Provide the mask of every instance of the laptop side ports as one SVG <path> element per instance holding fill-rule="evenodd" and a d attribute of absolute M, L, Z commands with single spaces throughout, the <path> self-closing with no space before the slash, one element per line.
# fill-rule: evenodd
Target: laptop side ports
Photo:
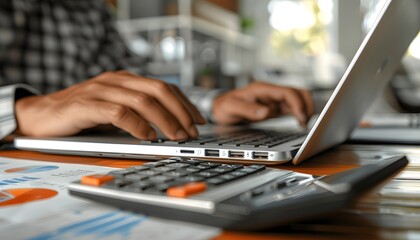
<path fill-rule="evenodd" d="M 268 159 L 268 152 L 253 152 L 253 159 Z"/>
<path fill-rule="evenodd" d="M 219 150 L 209 149 L 205 149 L 205 156 L 212 157 L 219 157 L 220 150 L 219 152 Z"/>
<path fill-rule="evenodd" d="M 180 153 L 183 154 L 194 154 L 195 153 L 194 150 L 189 150 L 184 149 L 180 150 Z"/>
<path fill-rule="evenodd" d="M 244 158 L 244 151 L 229 151 L 229 157 L 234 158 Z"/>

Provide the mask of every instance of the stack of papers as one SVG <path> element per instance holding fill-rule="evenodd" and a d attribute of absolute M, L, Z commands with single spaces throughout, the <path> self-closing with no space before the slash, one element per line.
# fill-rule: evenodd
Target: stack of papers
<path fill-rule="evenodd" d="M 113 168 L 74 164 L 67 164 L 0 158 L 0 223 L 1 239 L 26 239 L 30 240 L 65 239 L 178 239 L 208 239 L 220 234 L 220 229 L 188 223 L 162 220 L 135 213 L 123 211 L 119 209 L 98 204 L 69 196 L 67 192 L 67 184 L 81 178 L 81 176 L 112 171 Z"/>

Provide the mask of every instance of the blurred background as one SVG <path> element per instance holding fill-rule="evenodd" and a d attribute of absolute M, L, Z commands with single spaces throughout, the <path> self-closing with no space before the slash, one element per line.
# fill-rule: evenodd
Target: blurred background
<path fill-rule="evenodd" d="M 117 20 L 117 27 L 124 37 L 132 51 L 148 59 L 147 70 L 151 75 L 182 87 L 224 88 L 229 89 L 243 86 L 254 80 L 260 80 L 278 84 L 307 88 L 312 90 L 321 107 L 341 77 L 365 35 L 372 25 L 384 2 L 384 0 L 203 0 L 110 0 L 109 3 Z M 420 112 L 420 93 L 416 90 L 420 83 L 420 36 L 410 46 L 399 73 L 395 76 L 387 90 L 374 105 L 373 109 L 380 111 L 393 111 Z"/>

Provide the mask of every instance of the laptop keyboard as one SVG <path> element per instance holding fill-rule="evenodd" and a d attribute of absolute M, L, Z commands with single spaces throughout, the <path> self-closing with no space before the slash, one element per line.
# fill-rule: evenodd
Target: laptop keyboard
<path fill-rule="evenodd" d="M 209 147 L 217 147 L 221 146 L 230 147 L 249 147 L 270 148 L 284 143 L 307 135 L 307 132 L 283 132 L 268 130 L 264 130 L 250 129 L 243 131 L 238 131 L 233 133 L 225 134 L 214 134 L 202 135 L 195 139 L 181 140 L 175 140 L 177 141 L 161 138 L 156 140 L 150 141 L 143 141 L 143 143 L 158 143 L 170 145 L 178 145 L 185 144 Z"/>

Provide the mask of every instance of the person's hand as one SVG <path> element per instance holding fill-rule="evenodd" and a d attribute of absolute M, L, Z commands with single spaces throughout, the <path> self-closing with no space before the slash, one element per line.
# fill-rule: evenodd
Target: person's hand
<path fill-rule="evenodd" d="M 25 97 L 16 102 L 16 113 L 18 125 L 18 129 L 22 134 L 32 136 L 63 136 L 75 134 L 83 130 L 105 124 L 111 124 L 128 132 L 139 139 L 154 139 L 158 136 L 152 125 L 158 128 L 170 139 L 184 139 L 190 137 L 195 137 L 199 134 L 194 124 L 204 124 L 205 120 L 198 111 L 181 92 L 177 87 L 157 80 L 142 77 L 123 71 L 117 72 L 107 72 L 87 81 L 48 95 Z"/>
<path fill-rule="evenodd" d="M 267 83 L 259 82 L 255 82 L 243 88 L 230 91 L 219 96 L 215 99 L 212 110 L 213 116 L 217 123 L 224 124 L 237 124 L 245 121 L 250 122 L 254 122 L 263 120 L 285 114 L 293 114 L 302 126 L 306 126 L 307 122 L 314 111 L 314 105 L 309 91 L 296 89 L 287 87 L 283 87 Z"/>

